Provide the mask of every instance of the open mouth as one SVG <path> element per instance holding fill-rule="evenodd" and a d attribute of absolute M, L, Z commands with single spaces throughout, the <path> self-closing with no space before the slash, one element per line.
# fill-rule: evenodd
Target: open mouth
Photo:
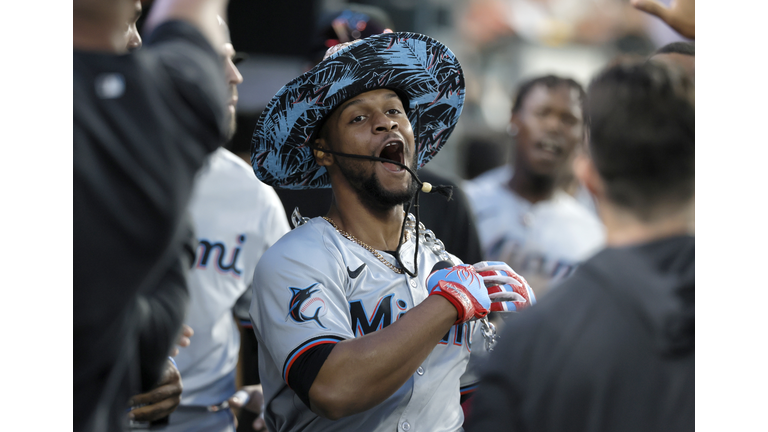
<path fill-rule="evenodd" d="M 402 141 L 391 141 L 385 145 L 380 154 L 379 157 L 384 159 L 388 159 L 401 164 L 404 164 L 404 145 Z M 387 170 L 395 172 L 400 172 L 404 170 L 400 166 L 386 162 L 382 162 L 383 165 Z"/>
<path fill-rule="evenodd" d="M 558 155 L 563 152 L 563 148 L 561 144 L 555 140 L 546 138 L 541 140 L 536 143 L 536 147 L 542 150 L 553 154 L 554 155 Z"/>

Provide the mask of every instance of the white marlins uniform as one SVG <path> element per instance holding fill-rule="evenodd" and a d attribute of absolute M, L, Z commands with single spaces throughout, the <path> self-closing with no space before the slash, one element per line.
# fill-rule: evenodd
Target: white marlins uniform
<path fill-rule="evenodd" d="M 344 237 L 322 218 L 314 218 L 287 234 L 264 254 L 256 269 L 253 286 L 253 299 L 250 312 L 260 349 L 259 369 L 266 400 L 265 418 L 269 429 L 274 432 L 295 431 L 454 431 L 462 429 L 463 415 L 460 405 L 460 388 L 473 383 L 460 381 L 465 373 L 470 355 L 472 333 L 477 323 L 454 325 L 409 380 L 389 398 L 370 410 L 334 421 L 320 417 L 313 413 L 287 385 L 288 372 L 303 351 L 315 345 L 359 337 L 387 326 L 428 297 L 424 281 L 433 267 L 441 259 L 422 244 L 419 248 L 418 277 L 413 279 L 406 274 L 397 274 L 360 245 Z M 415 244 L 412 238 L 401 247 L 401 260 L 411 269 Z M 395 258 L 386 252 L 379 252 L 394 265 Z M 477 349 L 483 349 L 483 343 L 479 340 Z"/>
<path fill-rule="evenodd" d="M 597 217 L 564 191 L 557 191 L 552 199 L 532 204 L 512 191 L 507 186 L 513 172 L 509 164 L 490 171 L 462 185 L 470 201 L 475 218 L 485 260 L 505 262 L 528 281 L 539 298 L 547 289 L 572 273 L 578 264 L 603 247 L 605 240 L 604 227 Z"/>
<path fill-rule="evenodd" d="M 198 175 L 189 207 L 192 215 L 199 244 L 196 253 L 196 259 L 189 277 L 190 303 L 185 323 L 194 329 L 190 346 L 180 349 L 175 359 L 182 377 L 184 388 L 181 405 L 170 417 L 167 430 L 226 430 L 231 427 L 231 414 L 226 410 L 217 415 L 189 408 L 218 404 L 232 396 L 235 391 L 235 372 L 239 354 L 240 335 L 233 317 L 232 308 L 239 297 L 245 292 L 252 281 L 254 269 L 261 255 L 289 229 L 283 206 L 274 190 L 257 179 L 251 167 L 226 149 L 221 148 L 212 154 Z"/>

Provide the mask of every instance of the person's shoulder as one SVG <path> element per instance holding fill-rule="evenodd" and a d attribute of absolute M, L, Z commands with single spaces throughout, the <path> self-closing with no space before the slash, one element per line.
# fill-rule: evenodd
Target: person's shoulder
<path fill-rule="evenodd" d="M 321 217 L 311 219 L 307 222 L 291 230 L 281 237 L 267 252 L 268 253 L 288 256 L 295 255 L 310 256 L 322 252 L 327 253 L 328 249 L 327 243 L 328 231 L 330 227 Z"/>
<path fill-rule="evenodd" d="M 240 157 L 223 147 L 221 147 L 215 151 L 212 156 L 216 158 L 221 161 L 229 167 L 235 169 L 239 172 L 249 173 L 255 177 L 252 167 L 248 164 Z"/>
<path fill-rule="evenodd" d="M 273 271 L 287 265 L 295 269 L 302 262 L 304 267 L 313 267 L 317 269 L 333 268 L 340 260 L 340 253 L 339 248 L 332 240 L 333 236 L 328 232 L 331 227 L 322 218 L 317 217 L 287 232 L 265 251 L 257 266 L 262 269 L 270 269 L 266 272 Z"/>
<path fill-rule="evenodd" d="M 462 182 L 462 188 L 469 199 L 474 203 L 503 193 L 504 185 L 511 176 L 511 167 L 505 165 L 494 169 L 482 174 L 473 179 Z"/>
<path fill-rule="evenodd" d="M 214 70 L 214 67 L 220 67 L 219 54 L 204 35 L 193 24 L 180 20 L 162 22 L 145 37 L 142 48 L 128 54 L 134 61 L 143 81 L 156 83 L 163 88 L 169 88 L 169 84 L 174 87 L 185 87 L 188 82 L 194 91 L 216 87 L 220 87 L 218 77 L 224 78 L 223 71 Z M 157 96 L 164 97 L 165 91 L 160 91 Z"/>
<path fill-rule="evenodd" d="M 596 226 L 600 226 L 600 221 L 598 217 L 575 198 L 562 190 L 558 190 L 555 194 L 552 201 L 558 211 L 562 216 L 574 221 L 585 224 Z"/>
<path fill-rule="evenodd" d="M 230 151 L 220 146 L 211 156 L 211 160 L 212 164 L 215 164 L 216 170 L 241 179 L 247 183 L 245 184 L 262 184 L 255 175 L 255 174 L 251 166 L 247 164 L 244 160 Z"/>
<path fill-rule="evenodd" d="M 599 292 L 596 286 L 597 283 L 591 273 L 580 267 L 576 272 L 537 300 L 536 304 L 522 311 L 518 320 L 519 324 L 531 328 L 537 328 L 541 331 L 547 331 L 557 334 L 563 329 L 573 325 L 572 320 L 578 320 L 587 309 L 597 307 Z M 580 309 L 580 313 L 573 313 L 576 309 Z"/>
<path fill-rule="evenodd" d="M 258 193 L 257 195 L 265 193 L 277 197 L 276 193 L 272 187 L 261 182 L 256 176 L 251 166 L 249 165 L 238 156 L 221 146 L 211 154 L 208 168 L 209 172 L 201 172 L 201 175 L 208 175 L 221 177 L 226 179 L 228 189 L 236 189 L 242 192 L 254 191 Z M 242 196 L 245 199 L 247 195 Z"/>
<path fill-rule="evenodd" d="M 462 183 L 462 186 L 467 193 L 476 193 L 491 190 L 497 190 L 504 184 L 508 182 L 512 174 L 512 168 L 506 164 L 488 171 L 470 180 L 467 180 Z"/>
<path fill-rule="evenodd" d="M 215 53 L 215 49 L 198 28 L 190 23 L 183 20 L 170 20 L 160 24 L 145 37 L 144 46 L 139 52 L 152 52 L 156 46 L 169 41 L 187 45 L 193 45 Z M 177 50 L 179 45 L 176 45 Z"/>
<path fill-rule="evenodd" d="M 511 179 L 513 171 L 512 167 L 507 164 L 502 165 L 484 172 L 471 180 L 468 180 L 464 183 L 470 183 L 474 185 L 481 185 L 490 183 L 495 184 L 507 182 Z"/>

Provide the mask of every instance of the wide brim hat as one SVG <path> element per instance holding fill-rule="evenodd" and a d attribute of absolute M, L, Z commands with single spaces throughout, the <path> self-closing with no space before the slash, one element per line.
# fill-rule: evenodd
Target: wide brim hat
<path fill-rule="evenodd" d="M 282 189 L 313 189 L 330 187 L 330 179 L 326 169 L 316 163 L 310 146 L 325 118 L 345 101 L 364 92 L 383 88 L 392 89 L 401 96 L 413 129 L 418 151 L 417 168 L 421 168 L 437 154 L 452 132 L 461 114 L 465 96 L 464 76 L 460 65 L 454 54 L 440 42 L 425 35 L 401 32 L 382 34 L 363 39 L 332 54 L 309 71 L 294 79 L 278 91 L 262 113 L 257 123 L 251 143 L 251 162 L 257 177 L 266 184 Z"/>

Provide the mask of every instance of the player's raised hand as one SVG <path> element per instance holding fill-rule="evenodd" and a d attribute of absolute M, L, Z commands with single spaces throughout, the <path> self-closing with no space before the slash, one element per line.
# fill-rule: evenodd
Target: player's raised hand
<path fill-rule="evenodd" d="M 231 408 L 244 408 L 260 416 L 253 422 L 252 427 L 256 432 L 266 431 L 266 427 L 263 414 L 264 406 L 264 398 L 261 384 L 246 386 L 236 392 L 228 401 Z"/>
<path fill-rule="evenodd" d="M 681 35 L 690 39 L 695 39 L 695 0 L 673 0 L 669 8 L 655 0 L 631 0 L 631 5 L 637 9 L 656 16 L 660 18 Z"/>
<path fill-rule="evenodd" d="M 456 307 L 458 315 L 457 324 L 483 318 L 488 314 L 491 303 L 488 292 L 481 278 L 472 266 L 464 264 L 432 271 L 427 279 L 427 288 L 430 295 L 439 295 L 447 299 Z"/>
<path fill-rule="evenodd" d="M 191 343 L 190 337 L 193 336 L 194 332 L 190 326 L 183 324 L 182 326 L 182 330 L 177 342 L 177 345 L 181 347 L 188 347 Z M 175 357 L 179 352 L 178 348 L 174 346 L 171 351 L 170 356 Z"/>
<path fill-rule="evenodd" d="M 518 311 L 531 305 L 536 303 L 535 294 L 525 279 L 519 275 L 510 267 L 506 263 L 498 261 L 483 261 L 472 265 L 482 278 L 484 283 L 488 290 L 488 295 L 492 302 L 490 310 L 495 312 L 510 311 Z"/>
<path fill-rule="evenodd" d="M 182 383 L 180 374 L 173 362 L 169 359 L 164 370 L 160 384 L 154 389 L 146 393 L 133 396 L 128 404 L 132 407 L 137 407 L 130 411 L 129 417 L 136 421 L 154 421 L 167 416 L 175 410 L 180 403 L 182 390 Z"/>

